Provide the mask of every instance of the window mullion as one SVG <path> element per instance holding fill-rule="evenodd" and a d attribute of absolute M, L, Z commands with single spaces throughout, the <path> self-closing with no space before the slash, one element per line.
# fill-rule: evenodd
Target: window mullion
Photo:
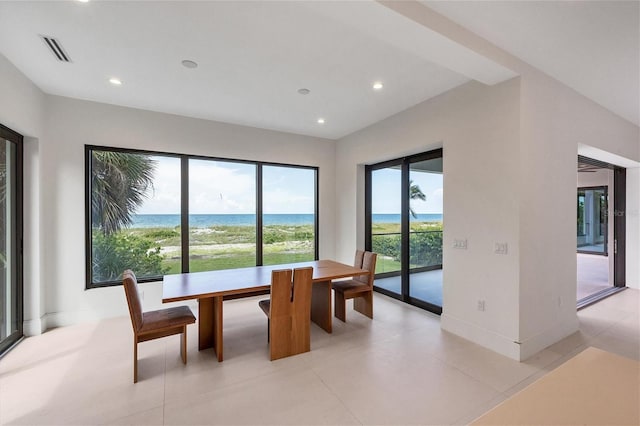
<path fill-rule="evenodd" d="M 256 216 L 256 266 L 263 266 L 263 201 L 262 164 L 258 163 L 256 166 Z"/>
<path fill-rule="evenodd" d="M 189 272 L 189 245 L 190 241 L 189 228 L 189 160 L 188 156 L 184 155 L 181 158 L 181 270 L 183 274 Z"/>

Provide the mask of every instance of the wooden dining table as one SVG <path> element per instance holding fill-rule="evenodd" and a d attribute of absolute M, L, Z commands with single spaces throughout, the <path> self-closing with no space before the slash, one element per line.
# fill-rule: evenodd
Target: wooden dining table
<path fill-rule="evenodd" d="M 313 266 L 313 279 L 311 309 L 311 320 L 330 334 L 332 331 L 332 308 L 331 281 L 337 279 L 369 274 L 369 271 L 330 260 L 318 260 L 305 262 L 201 272 L 166 275 L 163 278 L 163 303 L 198 299 L 198 350 L 213 348 L 219 362 L 223 361 L 223 301 L 269 293 L 272 271 Z"/>

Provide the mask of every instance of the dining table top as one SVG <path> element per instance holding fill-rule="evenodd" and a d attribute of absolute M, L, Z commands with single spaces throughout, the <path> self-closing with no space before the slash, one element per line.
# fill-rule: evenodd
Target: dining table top
<path fill-rule="evenodd" d="M 269 290 L 271 281 L 271 272 L 275 270 L 300 268 L 305 267 L 313 267 L 313 281 L 318 282 L 369 274 L 369 271 L 331 260 L 318 260 L 305 262 L 210 271 L 165 275 L 163 279 L 163 303 L 220 296 L 228 296 Z"/>

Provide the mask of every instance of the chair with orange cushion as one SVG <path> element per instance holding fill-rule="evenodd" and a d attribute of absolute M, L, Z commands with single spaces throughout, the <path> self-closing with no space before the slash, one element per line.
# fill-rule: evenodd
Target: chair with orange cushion
<path fill-rule="evenodd" d="M 371 273 L 367 275 L 358 276 L 348 280 L 335 281 L 331 284 L 335 292 L 335 316 L 344 322 L 346 319 L 346 299 L 354 299 L 354 310 L 355 310 L 373 319 L 373 286 L 377 254 L 372 252 L 357 250 L 356 252 L 354 266 L 363 269 L 367 270 Z"/>
<path fill-rule="evenodd" d="M 142 342 L 176 334 L 182 334 L 181 345 L 181 355 L 184 365 L 187 361 L 187 325 L 195 322 L 195 317 L 188 306 L 183 306 L 173 307 L 165 309 L 147 312 L 143 312 L 138 293 L 136 275 L 130 270 L 126 270 L 123 274 L 123 281 L 134 333 L 134 355 L 133 353 L 134 367 L 133 380 L 135 384 L 138 379 L 138 372 L 137 345 Z"/>

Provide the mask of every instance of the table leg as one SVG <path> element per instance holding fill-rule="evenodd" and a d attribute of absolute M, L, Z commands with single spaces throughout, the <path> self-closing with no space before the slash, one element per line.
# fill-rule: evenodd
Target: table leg
<path fill-rule="evenodd" d="M 213 348 L 220 363 L 223 359 L 223 345 L 222 330 L 223 326 L 222 317 L 222 307 L 223 297 L 211 297 L 199 299 L 199 316 L 198 320 L 199 336 L 199 350 Z"/>
<path fill-rule="evenodd" d="M 222 362 L 223 360 L 223 296 L 218 296 L 213 298 L 213 317 L 214 349 L 217 356 L 218 362 Z"/>
<path fill-rule="evenodd" d="M 214 309 L 213 298 L 202 298 L 198 300 L 198 320 L 199 340 L 198 349 L 202 350 L 213 347 L 214 337 L 213 329 L 214 325 L 213 321 Z"/>
<path fill-rule="evenodd" d="M 315 282 L 312 286 L 311 316 L 311 320 L 321 327 L 328 333 L 332 333 L 332 317 L 331 288 L 331 281 L 324 281 L 322 282 Z"/>

